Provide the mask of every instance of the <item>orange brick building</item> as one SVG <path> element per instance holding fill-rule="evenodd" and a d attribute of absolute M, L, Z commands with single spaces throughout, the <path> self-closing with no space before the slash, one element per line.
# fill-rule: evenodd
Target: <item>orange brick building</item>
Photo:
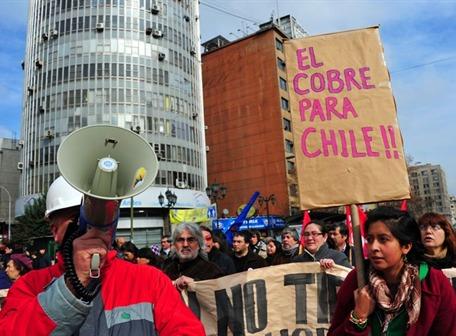
<path fill-rule="evenodd" d="M 275 205 L 269 204 L 269 214 L 286 216 L 297 213 L 299 209 L 299 198 L 296 172 L 294 166 L 294 151 L 287 82 L 285 58 L 283 51 L 283 42 L 288 37 L 277 28 L 273 26 L 203 54 L 202 59 L 204 103 L 206 134 L 208 177 L 208 184 L 216 182 L 225 185 L 228 190 L 226 197 L 218 202 L 219 215 L 222 209 L 227 208 L 230 216 L 235 216 L 237 208 L 243 203 L 247 203 L 253 193 L 258 190 L 265 197 L 274 194 L 277 200 Z M 267 214 L 263 206 L 259 213 Z M 254 207 L 259 207 L 257 202 Z"/>

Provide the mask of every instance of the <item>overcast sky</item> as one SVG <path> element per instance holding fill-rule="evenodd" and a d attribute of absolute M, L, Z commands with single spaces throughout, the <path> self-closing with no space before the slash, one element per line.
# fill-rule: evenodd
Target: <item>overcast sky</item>
<path fill-rule="evenodd" d="M 346 1 L 342 0 L 326 1 L 291 0 L 200 0 L 201 38 L 203 42 L 220 34 L 231 40 L 256 30 L 258 24 L 269 20 L 271 16 L 291 14 L 312 35 L 380 25 L 387 63 L 392 79 L 393 91 L 397 104 L 399 121 L 405 144 L 406 153 L 414 158 L 415 162 L 438 164 L 445 170 L 450 193 L 456 196 L 456 155 L 455 151 L 456 135 L 456 94 L 454 89 L 456 73 L 456 1 Z M 20 64 L 24 54 L 28 0 L 0 0 L 0 137 L 19 137 L 22 87 L 22 72 Z"/>

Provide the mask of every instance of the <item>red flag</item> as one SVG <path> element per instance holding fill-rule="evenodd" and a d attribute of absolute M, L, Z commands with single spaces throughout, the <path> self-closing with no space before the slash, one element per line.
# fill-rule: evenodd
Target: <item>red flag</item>
<path fill-rule="evenodd" d="M 310 215 L 308 210 L 307 209 L 304 213 L 302 225 L 300 239 L 300 244 L 303 246 L 305 246 L 304 237 L 304 232 L 305 228 L 311 221 Z"/>
<path fill-rule="evenodd" d="M 354 241 L 353 240 L 353 230 L 351 218 L 351 210 L 349 205 L 346 205 L 345 207 L 346 219 L 346 224 L 349 236 L 348 238 L 349 240 L 349 244 L 352 245 L 353 245 Z"/>
<path fill-rule="evenodd" d="M 408 211 L 408 208 L 407 201 L 408 200 L 404 199 L 401 204 L 400 210 L 403 211 Z"/>
<path fill-rule="evenodd" d="M 360 224 L 360 230 L 362 243 L 363 251 L 364 258 L 367 258 L 368 253 L 367 246 L 367 242 L 364 237 L 365 237 L 365 227 L 364 225 L 367 219 L 367 216 L 360 206 L 358 204 L 358 213 Z"/>

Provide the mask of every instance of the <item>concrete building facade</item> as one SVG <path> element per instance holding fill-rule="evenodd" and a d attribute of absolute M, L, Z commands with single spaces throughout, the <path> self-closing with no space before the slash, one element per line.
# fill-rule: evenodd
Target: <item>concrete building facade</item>
<path fill-rule="evenodd" d="M 238 207 L 249 200 L 256 190 L 266 197 L 274 193 L 276 200 L 276 205 L 269 204 L 270 214 L 285 216 L 299 211 L 299 194 L 295 166 L 291 119 L 283 43 L 287 36 L 274 25 L 251 35 L 203 54 L 203 83 L 204 93 L 209 184 L 216 182 L 224 184 L 228 190 L 226 197 L 218 202 L 219 211 L 224 208 L 228 209 L 230 215 L 235 215 Z"/>
<path fill-rule="evenodd" d="M 409 177 L 412 194 L 412 201 L 419 202 L 422 209 L 421 213 L 428 212 L 435 212 L 443 214 L 449 218 L 451 217 L 450 206 L 450 200 L 447 186 L 445 173 L 440 165 L 424 164 L 422 165 L 409 166 Z"/>
<path fill-rule="evenodd" d="M 59 174 L 56 162 L 56 154 L 62 139 L 76 129 L 87 125 L 98 124 L 110 124 L 133 130 L 145 138 L 153 147 L 160 161 L 155 187 L 163 191 L 170 187 L 189 188 L 203 192 L 207 184 L 205 143 L 203 129 L 202 98 L 198 2 L 192 0 L 30 0 L 26 53 L 23 65 L 25 73 L 21 140 L 25 143 L 21 155 L 22 169 L 20 192 L 21 197 L 43 192 Z"/>
<path fill-rule="evenodd" d="M 456 197 L 454 196 L 450 196 L 449 203 L 450 201 L 450 205 L 451 221 L 452 225 L 456 228 Z"/>
<path fill-rule="evenodd" d="M 272 19 L 268 22 L 259 25 L 259 29 L 265 29 L 269 28 L 273 25 L 277 25 L 283 33 L 285 33 L 290 39 L 302 38 L 309 35 L 308 34 L 292 15 L 286 15 L 277 20 L 278 19 L 272 20 Z"/>
<path fill-rule="evenodd" d="M 1 238 L 6 238 L 8 235 L 8 224 L 14 224 L 15 205 L 15 201 L 18 195 L 20 173 L 17 166 L 20 158 L 20 149 L 21 145 L 18 140 L 7 138 L 0 138 L 0 234 Z"/>

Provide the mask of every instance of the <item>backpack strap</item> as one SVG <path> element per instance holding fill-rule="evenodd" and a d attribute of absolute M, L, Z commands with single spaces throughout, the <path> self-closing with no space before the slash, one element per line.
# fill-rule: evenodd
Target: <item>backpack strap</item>
<path fill-rule="evenodd" d="M 426 277 L 429 272 L 429 265 L 426 263 L 421 263 L 419 266 L 419 278 L 421 281 Z"/>

